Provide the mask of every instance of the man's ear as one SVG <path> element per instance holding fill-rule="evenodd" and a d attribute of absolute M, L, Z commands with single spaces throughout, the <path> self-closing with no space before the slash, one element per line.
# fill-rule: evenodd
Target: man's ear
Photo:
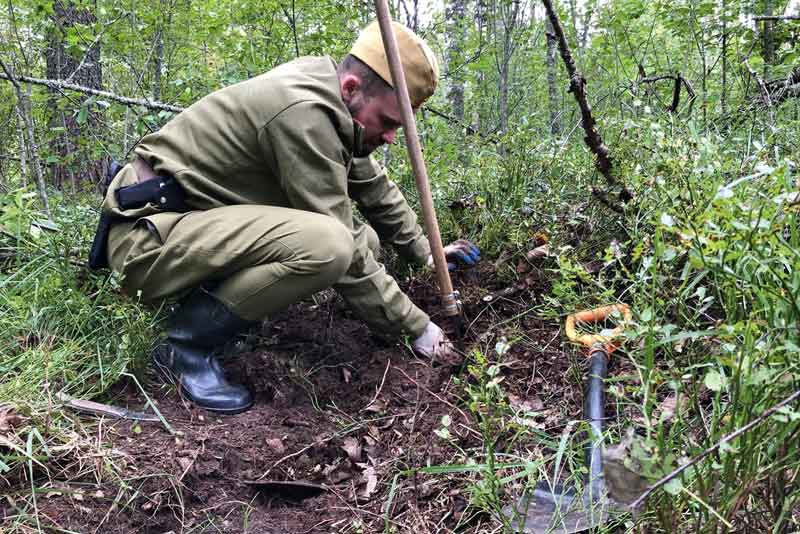
<path fill-rule="evenodd" d="M 340 78 L 340 85 L 341 95 L 344 102 L 348 103 L 361 91 L 362 83 L 360 77 L 353 73 L 344 73 Z"/>

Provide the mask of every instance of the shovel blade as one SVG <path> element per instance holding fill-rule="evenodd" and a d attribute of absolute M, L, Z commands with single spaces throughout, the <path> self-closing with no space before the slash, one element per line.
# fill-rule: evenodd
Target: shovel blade
<path fill-rule="evenodd" d="M 564 491 L 560 488 L 540 483 L 531 491 L 523 495 L 514 507 L 509 506 L 504 509 L 504 513 L 512 519 L 513 532 L 528 534 L 569 534 L 586 531 L 600 525 L 606 521 L 608 517 L 606 506 L 602 501 L 594 503 L 580 495 L 576 495 L 573 491 Z"/>

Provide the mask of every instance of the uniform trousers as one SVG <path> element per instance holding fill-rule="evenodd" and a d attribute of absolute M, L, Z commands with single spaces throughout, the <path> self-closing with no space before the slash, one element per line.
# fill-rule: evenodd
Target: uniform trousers
<path fill-rule="evenodd" d="M 316 213 L 283 207 L 262 205 L 234 205 L 184 213 L 163 213 L 114 224 L 109 235 L 109 260 L 111 267 L 122 274 L 122 286 L 129 294 L 150 302 L 181 295 L 201 285 L 214 287 L 211 292 L 241 318 L 252 321 L 261 320 L 318 291 L 333 286 L 346 272 L 354 255 L 354 243 L 351 230 L 334 218 Z M 370 248 L 376 258 L 379 253 L 379 240 L 373 229 L 363 224 Z"/>

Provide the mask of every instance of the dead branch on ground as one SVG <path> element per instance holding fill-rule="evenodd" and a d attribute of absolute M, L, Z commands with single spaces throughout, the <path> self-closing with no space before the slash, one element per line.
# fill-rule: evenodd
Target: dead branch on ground
<path fill-rule="evenodd" d="M 757 84 L 759 88 L 761 96 L 761 100 L 757 105 L 765 106 L 769 112 L 771 121 L 774 122 L 774 115 L 772 109 L 773 104 L 770 93 L 764 81 L 749 64 L 747 59 L 743 63 L 746 68 Z"/>
<path fill-rule="evenodd" d="M 796 66 L 793 70 L 787 77 L 775 79 L 764 82 L 764 85 L 769 95 L 772 105 L 778 104 L 791 97 L 800 97 L 800 66 Z"/>
<path fill-rule="evenodd" d="M 567 42 L 562 26 L 550 0 L 542 0 L 559 46 L 559 51 L 568 73 L 570 77 L 569 90 L 574 96 L 579 106 L 582 118 L 581 122 L 585 133 L 584 141 L 595 156 L 595 165 L 611 188 L 619 187 L 618 200 L 622 205 L 633 199 L 633 195 L 624 184 L 620 184 L 612 172 L 613 166 L 609 148 L 604 143 L 601 136 L 596 128 L 596 122 L 592 115 L 585 88 L 586 82 L 585 78 L 578 72 Z M 618 205 L 614 211 L 622 212 L 623 207 Z"/>

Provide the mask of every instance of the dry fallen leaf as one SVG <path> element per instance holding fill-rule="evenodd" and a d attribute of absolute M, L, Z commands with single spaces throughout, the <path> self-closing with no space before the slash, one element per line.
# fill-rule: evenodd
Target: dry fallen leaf
<path fill-rule="evenodd" d="M 350 479 L 353 475 L 350 471 L 342 466 L 339 466 L 342 468 L 338 468 L 327 474 L 327 478 L 330 482 L 330 483 L 335 485 Z"/>
<path fill-rule="evenodd" d="M 439 488 L 435 480 L 427 480 L 418 487 L 419 495 L 422 498 L 427 498 L 433 495 L 434 492 Z"/>
<path fill-rule="evenodd" d="M 624 255 L 621 249 L 620 243 L 617 239 L 614 239 L 610 242 L 609 246 L 612 252 L 613 258 L 619 259 L 623 257 Z"/>
<path fill-rule="evenodd" d="M 345 383 L 349 384 L 351 380 L 352 376 L 352 374 L 350 370 L 345 367 L 342 368 L 342 372 L 343 378 Z"/>
<path fill-rule="evenodd" d="M 376 398 L 372 403 L 367 406 L 364 410 L 365 411 L 373 413 L 380 413 L 386 411 L 386 406 L 385 402 L 380 398 Z"/>
<path fill-rule="evenodd" d="M 583 264 L 585 271 L 590 274 L 595 274 L 601 271 L 605 267 L 605 263 L 600 260 L 595 260 Z"/>
<path fill-rule="evenodd" d="M 603 449 L 603 470 L 607 488 L 610 496 L 616 501 L 623 504 L 632 504 L 649 486 L 649 480 L 637 471 L 641 470 L 639 463 L 630 457 L 629 449 L 634 439 L 633 433 L 629 433 L 620 444 L 607 446 Z M 628 464 L 633 468 L 626 466 L 626 459 Z"/>
<path fill-rule="evenodd" d="M 543 402 L 537 397 L 522 398 L 513 394 L 509 394 L 508 399 L 511 407 L 519 411 L 534 412 L 541 411 L 544 407 Z"/>
<path fill-rule="evenodd" d="M 0 432 L 6 432 L 20 425 L 24 422 L 24 418 L 16 413 L 15 409 L 9 405 L 0 405 Z"/>
<path fill-rule="evenodd" d="M 342 449 L 346 452 L 348 457 L 353 463 L 360 462 L 362 453 L 362 448 L 358 439 L 353 437 L 346 437 L 343 441 Z"/>
<path fill-rule="evenodd" d="M 362 475 L 362 480 L 365 484 L 365 486 L 361 492 L 359 492 L 359 500 L 369 500 L 376 489 L 378 482 L 377 475 L 373 466 L 367 466 Z"/>
<path fill-rule="evenodd" d="M 682 414 L 685 411 L 686 407 L 680 394 L 676 393 L 672 393 L 659 404 L 658 411 L 659 415 L 658 418 L 660 422 L 668 421 L 674 417 L 677 408 L 679 404 L 681 405 L 680 410 Z"/>
<path fill-rule="evenodd" d="M 184 457 L 180 457 L 176 459 L 178 463 L 181 468 L 183 476 L 189 471 L 194 463 L 192 459 Z"/>
<path fill-rule="evenodd" d="M 533 249 L 526 253 L 526 260 L 530 261 L 550 256 L 550 250 L 549 245 L 543 244 Z"/>

